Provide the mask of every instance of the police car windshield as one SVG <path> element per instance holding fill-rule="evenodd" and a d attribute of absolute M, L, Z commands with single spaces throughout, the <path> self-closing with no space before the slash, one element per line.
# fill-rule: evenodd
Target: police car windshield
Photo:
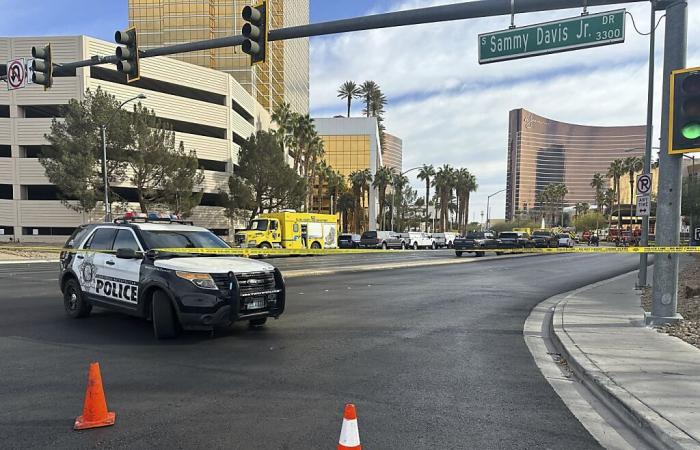
<path fill-rule="evenodd" d="M 227 248 L 228 246 L 224 241 L 214 234 L 208 231 L 152 230 L 142 230 L 142 235 L 148 249 L 181 248 Z"/>

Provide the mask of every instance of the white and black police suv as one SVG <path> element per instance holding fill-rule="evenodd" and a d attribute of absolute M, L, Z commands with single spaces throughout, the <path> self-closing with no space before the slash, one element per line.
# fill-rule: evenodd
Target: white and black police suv
<path fill-rule="evenodd" d="M 94 305 L 152 320 L 155 336 L 160 339 L 176 337 L 180 330 L 212 330 L 216 327 L 229 325 L 237 321 L 249 321 L 250 326 L 262 326 L 269 317 L 277 318 L 283 313 L 285 305 L 285 284 L 280 271 L 271 265 L 260 261 L 237 257 L 165 252 L 157 249 L 200 248 L 228 248 L 227 244 L 209 230 L 174 221 L 137 221 L 117 220 L 113 223 L 92 224 L 79 227 L 68 240 L 65 247 L 72 249 L 61 254 L 61 276 L 59 280 L 66 313 L 73 318 L 88 317 Z"/>

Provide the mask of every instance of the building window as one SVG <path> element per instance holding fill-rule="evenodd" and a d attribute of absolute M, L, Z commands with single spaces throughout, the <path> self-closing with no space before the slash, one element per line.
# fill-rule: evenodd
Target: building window
<path fill-rule="evenodd" d="M 210 160 L 204 159 L 198 159 L 198 164 L 200 169 L 211 171 L 220 172 L 227 172 L 227 162 L 223 161 Z"/>
<path fill-rule="evenodd" d="M 22 235 L 29 236 L 70 236 L 76 228 L 73 227 L 22 227 Z"/>
<path fill-rule="evenodd" d="M 20 107 L 24 113 L 24 118 L 58 118 L 63 117 L 62 105 L 28 105 Z"/>
<path fill-rule="evenodd" d="M 12 156 L 11 153 L 11 146 L 9 145 L 0 145 L 0 157 L 5 158 L 9 158 Z"/>
<path fill-rule="evenodd" d="M 43 150 L 49 146 L 35 145 L 31 145 L 29 146 L 21 146 L 20 153 L 21 157 L 30 158 L 40 158 Z"/>
<path fill-rule="evenodd" d="M 11 226 L 0 226 L 0 236 L 3 236 L 14 235 L 14 228 Z"/>
<path fill-rule="evenodd" d="M 234 131 L 232 133 L 232 141 L 236 144 L 242 147 L 246 145 L 247 139 L 244 138 L 239 135 Z"/>
<path fill-rule="evenodd" d="M 0 117 L 10 118 L 8 117 L 10 117 L 9 106 L 10 105 L 0 105 Z"/>
<path fill-rule="evenodd" d="M 221 206 L 221 195 L 217 193 L 203 193 L 200 203 L 201 206 Z"/>
<path fill-rule="evenodd" d="M 10 184 L 0 184 L 0 199 L 10 200 L 13 199 L 13 186 Z"/>
<path fill-rule="evenodd" d="M 28 200 L 61 200 L 60 194 L 60 190 L 54 185 L 23 185 L 22 188 L 24 192 L 23 199 Z"/>
<path fill-rule="evenodd" d="M 233 99 L 232 100 L 232 109 L 249 123 L 252 125 L 256 125 L 255 124 L 254 116 L 246 110 L 243 106 L 238 103 Z"/>

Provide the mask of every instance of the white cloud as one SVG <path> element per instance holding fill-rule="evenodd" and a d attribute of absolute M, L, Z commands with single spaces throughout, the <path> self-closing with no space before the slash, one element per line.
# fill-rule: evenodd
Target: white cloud
<path fill-rule="evenodd" d="M 487 195 L 505 187 L 508 111 L 522 107 L 552 119 L 590 125 L 633 125 L 645 123 L 648 38 L 637 34 L 627 17 L 627 41 L 623 44 L 479 66 L 477 59 L 477 34 L 508 27 L 509 16 L 370 31 L 312 40 L 311 108 L 317 115 L 328 116 L 344 113 L 344 103 L 336 98 L 337 87 L 348 78 L 360 82 L 370 78 L 379 83 L 389 99 L 386 117 L 387 129 L 404 140 L 404 169 L 427 163 L 468 167 L 477 176 L 480 186 L 472 201 L 472 211 L 484 210 Z M 700 65 L 700 38 L 700 9 L 689 10 L 689 66 Z M 578 15 L 581 9 L 516 16 L 516 25 L 524 25 Z M 659 108 L 664 21 L 657 29 L 657 65 L 655 117 L 661 116 Z M 627 5 L 641 31 L 648 32 L 648 4 Z M 390 4 L 392 10 L 457 2 L 415 1 Z M 493 217 L 504 217 L 504 196 L 492 199 Z M 591 13 L 615 8 L 590 8 Z M 421 183 L 415 180 L 414 185 L 422 193 Z"/>

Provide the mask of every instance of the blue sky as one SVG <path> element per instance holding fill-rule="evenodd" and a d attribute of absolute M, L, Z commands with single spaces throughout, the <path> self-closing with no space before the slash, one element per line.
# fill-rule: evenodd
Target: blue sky
<path fill-rule="evenodd" d="M 404 140 L 404 169 L 427 163 L 438 166 L 445 163 L 470 169 L 477 177 L 480 188 L 472 198 L 470 218 L 474 218 L 485 208 L 487 195 L 505 187 L 508 110 L 522 107 L 540 115 L 557 120 L 590 125 L 637 125 L 645 122 L 648 40 L 634 32 L 628 16 L 625 44 L 616 45 L 481 66 L 477 62 L 477 34 L 507 28 L 509 16 L 353 33 L 311 39 L 311 107 L 313 115 L 327 117 L 344 113 L 345 103 L 336 98 L 337 87 L 345 80 L 363 81 L 370 79 L 379 83 L 389 100 L 386 115 L 387 130 Z M 127 0 L 0 0 L 0 36 L 85 34 L 112 41 L 114 31 L 127 26 Z M 455 0 L 311 0 L 311 21 L 316 22 L 380 12 L 460 2 Z M 700 66 L 700 6 L 693 0 L 689 5 L 688 66 Z M 515 22 L 519 26 L 580 15 L 581 8 L 563 11 L 518 15 Z M 664 22 L 660 22 L 657 44 L 655 130 L 659 129 L 661 72 Z M 648 31 L 648 2 L 620 5 L 633 14 L 641 31 Z M 504 217 L 504 195 L 491 199 L 492 217 Z M 618 7 L 591 7 L 591 14 Z M 413 186 L 422 192 L 422 182 L 412 179 Z M 359 116 L 361 105 L 355 104 L 352 113 Z"/>

